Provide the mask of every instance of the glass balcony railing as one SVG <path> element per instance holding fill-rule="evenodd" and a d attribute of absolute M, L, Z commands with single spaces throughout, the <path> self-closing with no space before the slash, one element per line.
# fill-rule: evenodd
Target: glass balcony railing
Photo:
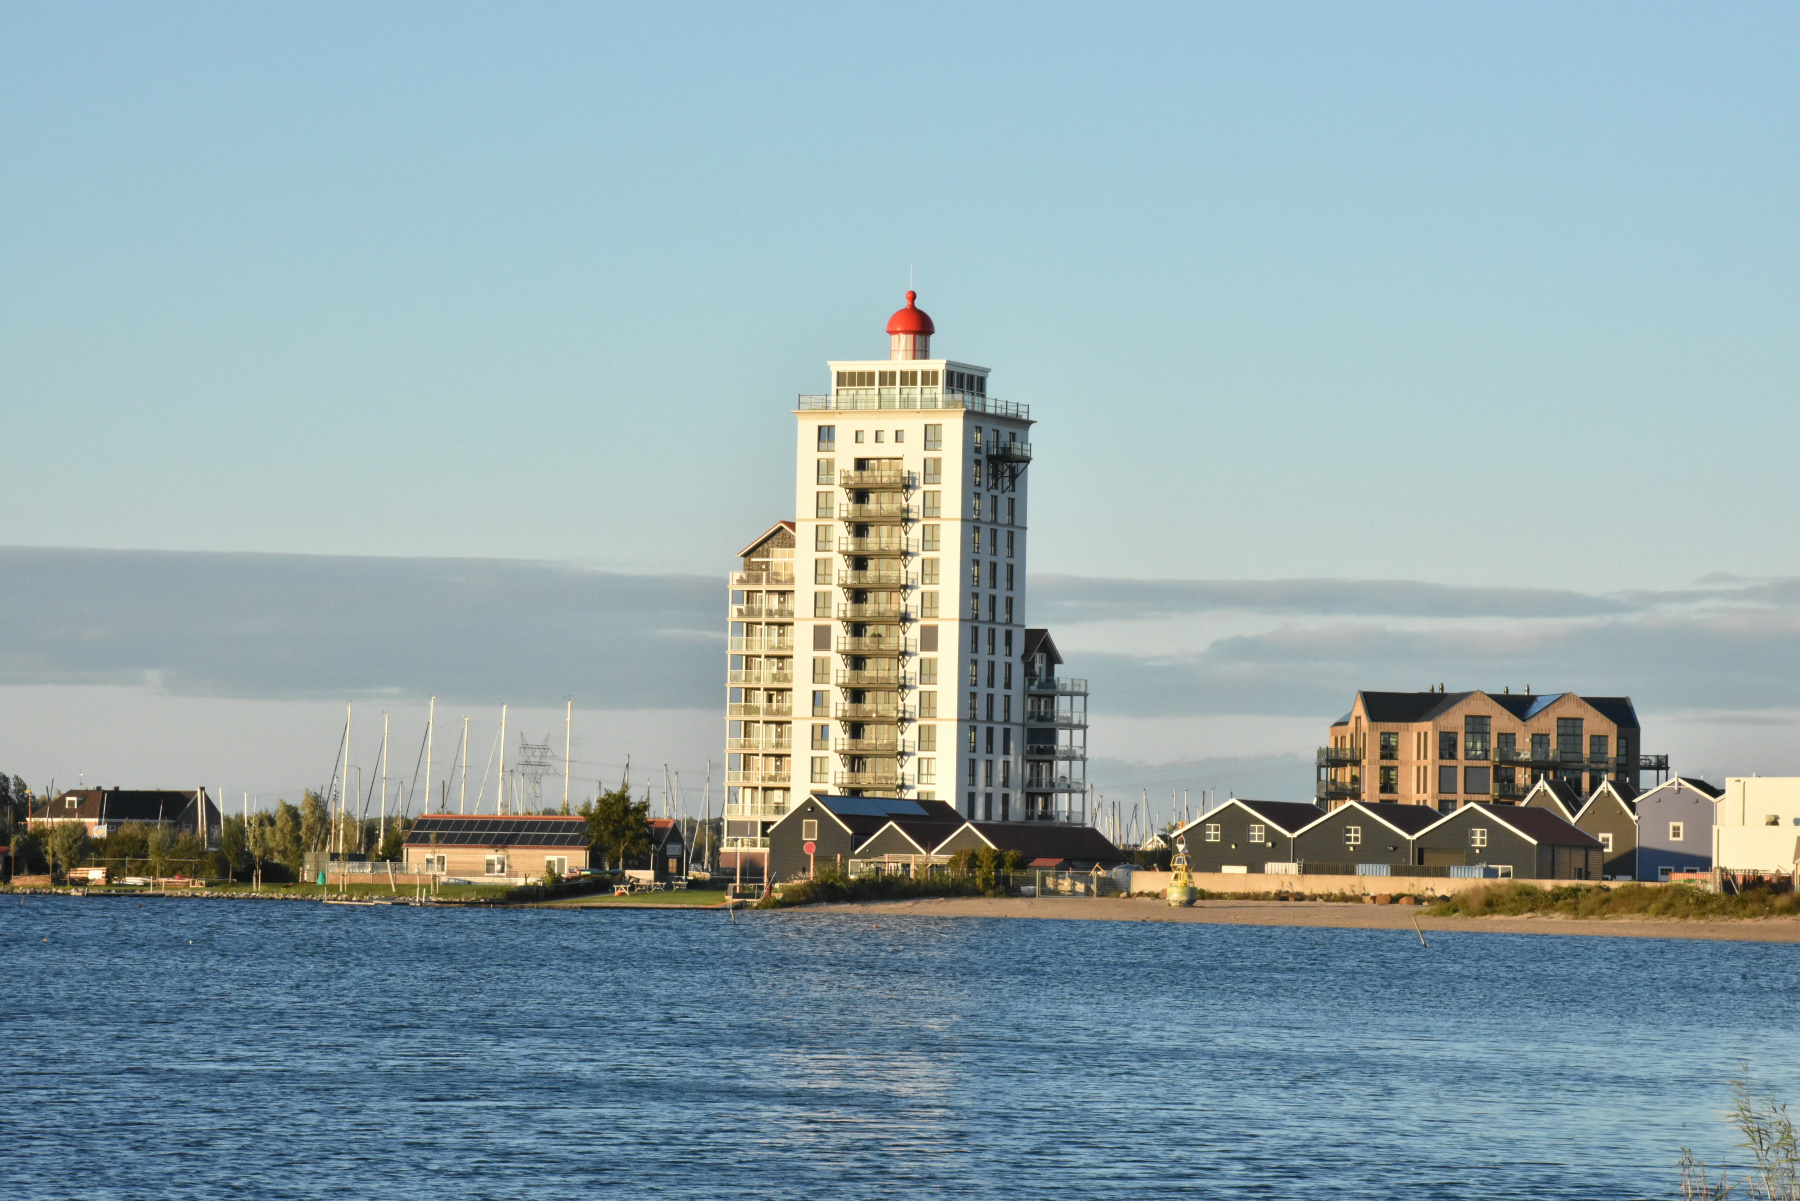
<path fill-rule="evenodd" d="M 1082 678 L 1029 676 L 1025 680 L 1027 692 L 1045 694 L 1087 695 L 1088 690 L 1088 681 Z"/>
<path fill-rule="evenodd" d="M 858 470 L 840 470 L 840 485 L 847 489 L 878 490 L 905 490 L 912 484 L 913 478 L 909 472 L 895 468 L 871 468 Z"/>
<path fill-rule="evenodd" d="M 757 605 L 740 605 L 732 606 L 732 617 L 739 619 L 793 621 L 795 616 L 795 611 L 790 604 L 783 606 Z"/>
<path fill-rule="evenodd" d="M 792 752 L 791 739 L 736 738 L 727 740 L 727 751 L 778 753 L 785 754 Z"/>
<path fill-rule="evenodd" d="M 791 569 L 783 572 L 767 571 L 740 571 L 731 573 L 732 585 L 742 587 L 791 587 L 795 585 L 796 577 Z"/>
<path fill-rule="evenodd" d="M 952 409 L 1030 421 L 1030 406 L 969 392 L 935 388 L 841 388 L 828 395 L 798 395 L 796 408 L 801 411 L 850 411 L 896 409 L 936 410 Z"/>
<path fill-rule="evenodd" d="M 753 637 L 729 638 L 729 651 L 736 652 L 762 653 L 766 652 L 785 653 L 792 653 L 794 649 L 790 629 L 781 631 L 790 636 L 783 638 Z"/>
<path fill-rule="evenodd" d="M 914 520 L 915 515 L 911 506 L 899 504 L 863 503 L 846 503 L 839 506 L 839 519 L 847 522 L 868 523 L 900 523 Z"/>
<path fill-rule="evenodd" d="M 839 687 L 888 690 L 894 690 L 903 686 L 905 682 L 897 673 L 861 670 L 841 670 L 836 673 L 836 683 Z"/>
<path fill-rule="evenodd" d="M 890 633 L 859 636 L 841 636 L 836 639 L 835 648 L 839 654 L 870 656 L 895 656 L 916 651 L 915 641 Z"/>
<path fill-rule="evenodd" d="M 791 702 L 779 704 L 728 703 L 728 716 L 737 717 L 792 717 L 792 707 Z"/>
<path fill-rule="evenodd" d="M 874 588 L 899 589 L 905 587 L 906 581 L 903 573 L 896 567 L 861 570 L 844 570 L 839 572 L 837 578 L 840 587 L 851 588 Z"/>
<path fill-rule="evenodd" d="M 906 610 L 901 607 L 860 603 L 850 603 L 838 605 L 838 619 L 849 621 L 891 623 L 899 623 L 910 619 Z"/>
<path fill-rule="evenodd" d="M 787 784 L 789 780 L 789 771 L 785 769 L 761 769 L 745 771 L 727 771 L 727 784 L 750 785 L 773 784 Z"/>
<path fill-rule="evenodd" d="M 899 787 L 900 779 L 898 773 L 888 772 L 868 771 L 852 772 L 840 771 L 833 774 L 834 785 L 838 787 L 873 788 L 893 789 Z"/>
<path fill-rule="evenodd" d="M 896 557 L 910 553 L 913 549 L 911 541 L 894 531 L 885 531 L 884 533 L 865 536 L 847 536 L 842 539 L 837 552 L 843 555 L 861 557 Z"/>
<path fill-rule="evenodd" d="M 791 667 L 780 669 L 739 670 L 728 672 L 728 682 L 733 685 L 768 685 L 791 686 L 793 682 Z"/>

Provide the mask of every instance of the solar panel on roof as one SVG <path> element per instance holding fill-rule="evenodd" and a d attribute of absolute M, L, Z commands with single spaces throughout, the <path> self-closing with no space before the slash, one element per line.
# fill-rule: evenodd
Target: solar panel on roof
<path fill-rule="evenodd" d="M 833 812 L 842 815 L 873 816 L 924 816 L 926 811 L 916 803 L 911 801 L 876 797 L 849 797 L 831 796 L 820 798 L 821 802 Z"/>

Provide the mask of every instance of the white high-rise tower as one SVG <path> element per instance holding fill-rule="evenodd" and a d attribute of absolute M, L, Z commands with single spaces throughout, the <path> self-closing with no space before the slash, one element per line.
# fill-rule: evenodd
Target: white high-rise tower
<path fill-rule="evenodd" d="M 831 361 L 829 393 L 801 396 L 796 407 L 796 521 L 779 523 L 741 552 L 742 570 L 733 574 L 726 849 L 755 852 L 769 823 L 806 792 L 943 800 L 976 820 L 1071 819 L 1067 795 L 1055 804 L 1046 783 L 1026 795 L 1027 681 L 1025 603 L 1031 418 L 1027 407 L 990 396 L 988 367 L 930 356 L 934 325 L 911 291 L 887 325 L 889 355 L 885 360 Z M 1060 775 L 1068 794 L 1067 753 L 1041 752 L 1035 778 Z"/>

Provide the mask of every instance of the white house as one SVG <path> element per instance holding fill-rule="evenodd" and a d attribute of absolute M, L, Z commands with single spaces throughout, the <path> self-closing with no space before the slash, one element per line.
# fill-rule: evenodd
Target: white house
<path fill-rule="evenodd" d="M 1727 777 L 1724 795 L 1717 802 L 1713 841 L 1713 861 L 1715 868 L 1728 872 L 1751 872 L 1792 873 L 1800 861 L 1800 777 Z"/>

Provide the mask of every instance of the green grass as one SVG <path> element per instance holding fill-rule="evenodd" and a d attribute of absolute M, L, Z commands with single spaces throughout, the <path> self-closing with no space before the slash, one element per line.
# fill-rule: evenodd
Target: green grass
<path fill-rule="evenodd" d="M 1713 894 L 1687 884 L 1652 887 L 1634 883 L 1610 889 L 1593 885 L 1560 885 L 1547 888 L 1521 883 L 1490 885 L 1464 892 L 1436 905 L 1428 911 L 1432 916 L 1520 916 L 1538 914 L 1579 918 L 1640 917 L 1670 919 L 1751 918 L 1800 915 L 1800 897 L 1755 887 L 1737 895 Z"/>

